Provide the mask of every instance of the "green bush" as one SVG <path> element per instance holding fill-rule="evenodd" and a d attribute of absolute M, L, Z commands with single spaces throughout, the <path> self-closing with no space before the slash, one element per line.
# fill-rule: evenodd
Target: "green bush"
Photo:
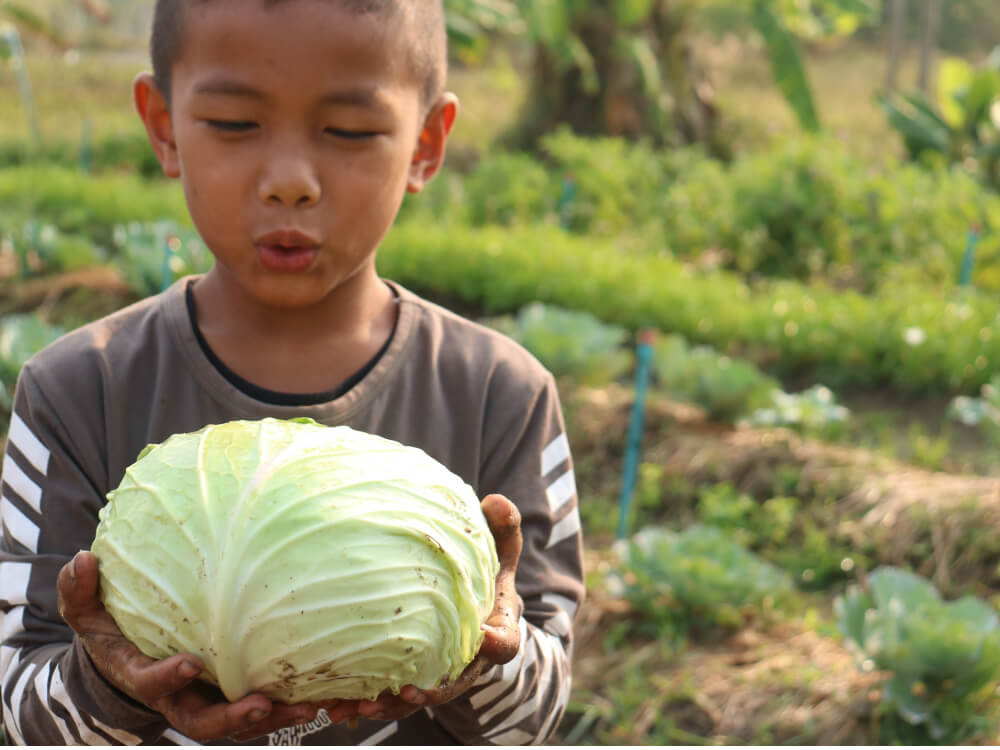
<path fill-rule="evenodd" d="M 29 219 L 51 224 L 61 232 L 85 236 L 98 245 L 110 248 L 114 225 L 135 222 L 150 222 L 169 219 L 186 226 L 191 225 L 180 184 L 163 181 L 151 181 L 129 175 L 87 175 L 78 171 L 55 167 L 22 167 L 0 170 L 0 226 L 24 225 Z"/>
<path fill-rule="evenodd" d="M 771 393 L 779 384 L 748 362 L 722 355 L 709 347 L 702 346 L 690 347 L 682 336 L 672 335 L 657 341 L 654 346 L 653 371 L 660 386 L 666 389 L 673 398 L 695 403 L 704 408 L 710 417 L 731 422 L 768 402 Z"/>
<path fill-rule="evenodd" d="M 108 172 L 133 174 L 148 178 L 158 177 L 162 175 L 161 169 L 144 131 L 138 130 L 134 132 L 113 134 L 98 139 L 90 144 L 89 167 L 91 172 L 97 174 Z M 31 148 L 28 142 L 22 139 L 12 139 L 0 142 L 0 169 L 16 167 L 58 167 L 77 170 L 82 168 L 83 159 L 81 142 L 60 142 L 46 141 L 39 150 Z"/>
<path fill-rule="evenodd" d="M 676 249 L 682 256 L 711 246 L 727 250 L 731 269 L 770 277 L 800 279 L 821 278 L 862 290 L 874 290 L 901 277 L 916 281 L 955 284 L 970 225 L 983 224 L 989 230 L 980 251 L 987 257 L 1000 250 L 1000 199 L 961 171 L 929 170 L 914 166 L 889 163 L 873 167 L 830 139 L 806 139 L 786 141 L 771 149 L 741 158 L 729 168 L 724 181 L 695 179 L 682 183 L 667 197 L 667 235 L 671 237 L 670 220 L 697 202 L 710 233 L 702 238 L 700 247 L 687 242 Z M 981 272 L 975 281 L 992 289 L 1000 289 L 1000 280 Z M 711 201 L 721 190 L 725 197 Z"/>
<path fill-rule="evenodd" d="M 556 376 L 567 376 L 584 385 L 601 386 L 616 380 L 626 374 L 633 366 L 634 357 L 626 347 L 628 333 L 624 328 L 604 324 L 588 312 L 567 310 L 535 303 L 521 309 L 516 316 L 506 316 L 485 321 L 489 325 L 519 342 L 533 354 Z"/>
<path fill-rule="evenodd" d="M 788 577 L 778 569 L 758 558 L 721 529 L 704 525 L 694 525 L 679 533 L 656 527 L 649 527 L 636 534 L 629 543 L 621 548 L 622 560 L 612 579 L 612 588 L 620 593 L 661 637 L 679 637 L 691 631 L 707 631 L 741 626 L 749 616 L 761 614 L 763 607 L 774 606 L 777 600 L 792 590 Z"/>
<path fill-rule="evenodd" d="M 171 221 L 162 221 L 142 224 L 135 222 L 114 228 L 114 245 L 116 249 L 116 264 L 130 288 L 143 297 L 158 293 L 183 276 L 207 272 L 214 262 L 214 258 L 195 231 Z"/>
<path fill-rule="evenodd" d="M 607 236 L 619 236 L 659 222 L 663 209 L 663 196 L 686 168 L 705 160 L 703 153 L 696 149 L 672 151 L 654 149 L 646 143 L 629 143 L 619 138 L 582 138 L 563 128 L 541 139 L 542 152 L 558 180 L 568 180 L 572 187 L 564 214 L 565 224 L 574 232 Z"/>
<path fill-rule="evenodd" d="M 36 221 L 30 220 L 21 225 L 14 226 L 7 230 L 0 227 L 0 240 L 8 242 L 18 260 L 18 274 L 24 276 L 40 273 L 47 273 L 76 270 L 100 264 L 104 259 L 104 254 L 88 238 L 61 232 L 51 224 L 42 224 Z"/>
<path fill-rule="evenodd" d="M 757 277 L 804 280 L 819 279 L 867 292 L 904 281 L 955 284 L 971 225 L 984 228 L 974 283 L 989 290 L 1000 290 L 1000 271 L 988 259 L 1000 256 L 1000 198 L 960 169 L 931 169 L 887 160 L 876 164 L 851 154 L 840 142 L 828 137 L 787 138 L 770 148 L 743 156 L 729 165 L 710 159 L 697 149 L 662 151 L 612 138 L 583 139 L 563 130 L 542 139 L 542 163 L 524 154 L 497 153 L 484 157 L 467 176 L 446 172 L 429 186 L 426 194 L 408 199 L 405 214 L 458 224 L 506 226 L 557 220 L 575 234 L 614 239 L 619 250 L 642 255 L 670 254 L 701 266 L 719 266 Z"/>
<path fill-rule="evenodd" d="M 392 229 L 379 252 L 379 269 L 385 275 L 426 294 L 477 306 L 489 313 L 507 313 L 534 301 L 591 312 L 603 321 L 635 330 L 646 325 L 685 336 L 691 341 L 713 345 L 728 356 L 740 356 L 777 375 L 806 377 L 834 388 L 890 386 L 904 393 L 968 394 L 976 392 L 1000 366 L 1000 305 L 989 295 L 970 293 L 959 296 L 935 287 L 899 284 L 872 296 L 785 281 L 751 287 L 738 276 L 721 272 L 699 273 L 671 258 L 623 256 L 613 243 L 574 236 L 556 227 L 471 228 L 406 220 Z"/>
<path fill-rule="evenodd" d="M 696 511 L 700 521 L 726 530 L 733 538 L 769 562 L 775 564 L 792 576 L 800 588 L 811 590 L 824 589 L 852 572 L 856 566 L 866 564 L 868 559 L 862 551 L 849 548 L 845 542 L 837 539 L 833 529 L 832 513 L 819 501 L 805 504 L 795 497 L 777 496 L 760 502 L 748 494 L 737 491 L 730 483 L 724 483 L 704 488 L 699 494 Z"/>
<path fill-rule="evenodd" d="M 1000 619 L 992 607 L 970 595 L 952 602 L 944 602 L 929 581 L 897 568 L 879 568 L 868 576 L 868 590 L 853 586 L 846 596 L 836 600 L 839 626 L 849 645 L 855 650 L 862 670 L 884 669 L 891 673 L 883 689 L 883 704 L 911 725 L 926 731 L 925 735 L 908 738 L 914 745 L 926 738 L 936 743 L 956 744 L 996 723 L 984 709 L 994 691 L 1000 666 Z"/>

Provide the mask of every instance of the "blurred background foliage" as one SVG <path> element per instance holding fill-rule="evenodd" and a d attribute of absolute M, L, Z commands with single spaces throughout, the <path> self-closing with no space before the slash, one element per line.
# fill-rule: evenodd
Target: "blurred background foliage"
<path fill-rule="evenodd" d="M 570 744 L 911 744 L 1000 742 L 996 605 L 1000 600 L 1000 194 L 1000 2 L 972 0 L 447 0 L 452 86 L 464 104 L 446 168 L 420 196 L 410 196 L 379 252 L 380 272 L 519 341 L 556 376 L 565 405 L 586 537 L 590 598 L 579 616 L 574 695 L 556 740 Z M 35 351 L 68 330 L 136 301 L 213 262 L 191 223 L 178 184 L 164 180 L 131 105 L 130 81 L 148 62 L 149 0 L 0 0 L 0 426 L 8 419 L 16 372 Z M 633 406 L 645 394 L 640 454 L 627 439 Z M 621 503 L 628 454 L 638 462 L 629 506 Z M 646 360 L 636 348 L 643 328 L 658 331 Z M 621 519 L 631 535 L 615 540 Z"/>

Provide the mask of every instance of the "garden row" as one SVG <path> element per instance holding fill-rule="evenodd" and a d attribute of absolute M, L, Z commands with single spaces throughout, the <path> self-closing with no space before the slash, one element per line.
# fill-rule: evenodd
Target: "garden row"
<path fill-rule="evenodd" d="M 983 260 L 1000 252 L 1000 198 L 960 170 L 870 162 L 851 154 L 844 145 L 830 138 L 794 138 L 726 164 L 694 150 L 659 151 L 613 139 L 581 139 L 563 131 L 543 139 L 543 157 L 501 152 L 484 158 L 465 175 L 446 171 L 411 208 L 437 220 L 473 226 L 526 224 L 556 220 L 574 233 L 614 238 L 625 251 L 647 254 L 663 254 L 761 277 L 821 280 L 867 292 L 901 277 L 952 285 L 958 280 L 971 226 L 983 229 L 978 251 Z M 985 262 L 971 277 L 981 286 L 1000 290 L 1000 275 Z"/>
<path fill-rule="evenodd" d="M 641 255 L 668 255 L 703 266 L 721 267 L 755 277 L 822 281 L 867 292 L 902 279 L 951 286 L 961 278 L 971 228 L 979 228 L 978 262 L 966 274 L 973 283 L 988 290 L 1000 291 L 1000 273 L 991 261 L 1000 255 L 1000 198 L 962 171 L 887 162 L 874 164 L 850 153 L 840 142 L 827 138 L 796 138 L 726 163 L 705 157 L 698 149 L 659 150 L 614 139 L 582 139 L 561 131 L 543 139 L 541 155 L 498 151 L 471 162 L 455 159 L 421 196 L 407 200 L 402 214 L 460 226 L 560 224 L 573 234 L 613 239 L 621 251 Z M 127 169 L 148 176 L 156 174 L 155 161 L 139 134 L 95 144 L 93 157 L 106 175 Z M 78 229 L 81 217 L 74 217 L 59 203 L 65 196 L 55 169 L 47 169 L 35 197 L 44 209 L 54 209 Z M 23 200 L 23 172 L 14 170 L 0 180 L 0 199 L 6 207 Z M 154 216 L 133 202 L 130 221 L 183 215 L 176 204 Z M 0 167 L 23 163 L 23 150 L 0 144 Z M 47 162 L 73 168 L 72 151 L 52 146 Z M 100 193 L 101 179 L 89 184 Z"/>
<path fill-rule="evenodd" d="M 419 216 L 406 216 L 389 234 L 380 251 L 380 271 L 421 292 L 490 313 L 511 312 L 534 300 L 591 312 L 603 320 L 634 330 L 647 325 L 717 347 L 726 354 L 743 357 L 779 376 L 794 374 L 835 388 L 889 386 L 902 392 L 975 395 L 1000 367 L 1000 304 L 986 292 L 897 281 L 869 295 L 825 285 L 790 281 L 747 281 L 742 275 L 718 270 L 700 270 L 669 255 L 629 252 L 613 240 L 580 236 L 548 223 L 482 227 L 425 221 Z M 190 228 L 178 186 L 126 177 L 89 178 L 78 173 L 52 169 L 0 171 L 0 193 L 5 251 L 18 257 L 23 272 L 58 270 L 116 261 L 142 294 L 155 292 L 169 276 L 206 267 L 210 260 Z M 176 224 L 135 224 L 166 217 Z M 176 251 L 166 258 L 166 236 Z"/>

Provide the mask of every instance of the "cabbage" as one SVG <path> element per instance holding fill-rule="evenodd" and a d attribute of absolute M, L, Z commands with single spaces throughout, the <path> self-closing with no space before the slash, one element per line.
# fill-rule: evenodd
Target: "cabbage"
<path fill-rule="evenodd" d="M 175 436 L 143 450 L 103 509 L 92 550 L 99 559 L 101 598 L 126 637 L 157 660 L 178 653 L 195 653 L 206 663 L 202 678 L 218 686 L 229 701 L 257 691 L 281 702 L 374 697 L 387 688 L 397 693 L 407 683 L 426 690 L 459 675 L 482 643 L 481 624 L 493 608 L 498 562 L 494 542 L 473 489 L 421 450 L 344 427 L 326 427 L 309 420 L 234 421 Z"/>

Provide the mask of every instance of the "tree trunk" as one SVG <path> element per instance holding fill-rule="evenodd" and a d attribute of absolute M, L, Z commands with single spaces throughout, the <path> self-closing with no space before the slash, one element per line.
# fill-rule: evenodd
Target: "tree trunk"
<path fill-rule="evenodd" d="M 925 12 L 923 24 L 923 34 L 919 76 L 919 88 L 925 94 L 929 94 L 931 72 L 934 52 L 937 46 L 941 15 L 941 0 L 925 0 Z"/>
<path fill-rule="evenodd" d="M 904 45 L 905 15 L 905 6 L 906 0 L 890 0 L 890 29 L 889 52 L 886 86 L 889 91 L 894 91 L 898 88 L 899 70 Z"/>
<path fill-rule="evenodd" d="M 659 0 L 640 29 L 623 30 L 616 23 L 612 0 L 604 0 L 578 12 L 572 23 L 572 32 L 588 51 L 593 61 L 597 86 L 591 86 L 580 68 L 562 61 L 544 44 L 535 44 L 531 89 L 517 126 L 506 140 L 514 146 L 534 148 L 540 138 L 560 125 L 568 125 L 574 133 L 586 136 L 602 135 L 619 136 L 634 140 L 644 137 L 656 144 L 706 142 L 713 151 L 721 150 L 712 90 L 705 75 L 698 67 L 690 45 L 686 13 L 675 9 L 670 0 Z M 628 51 L 625 41 L 641 36 L 650 46 L 658 68 L 663 90 L 658 98 L 651 98 L 644 88 L 636 61 Z"/>

